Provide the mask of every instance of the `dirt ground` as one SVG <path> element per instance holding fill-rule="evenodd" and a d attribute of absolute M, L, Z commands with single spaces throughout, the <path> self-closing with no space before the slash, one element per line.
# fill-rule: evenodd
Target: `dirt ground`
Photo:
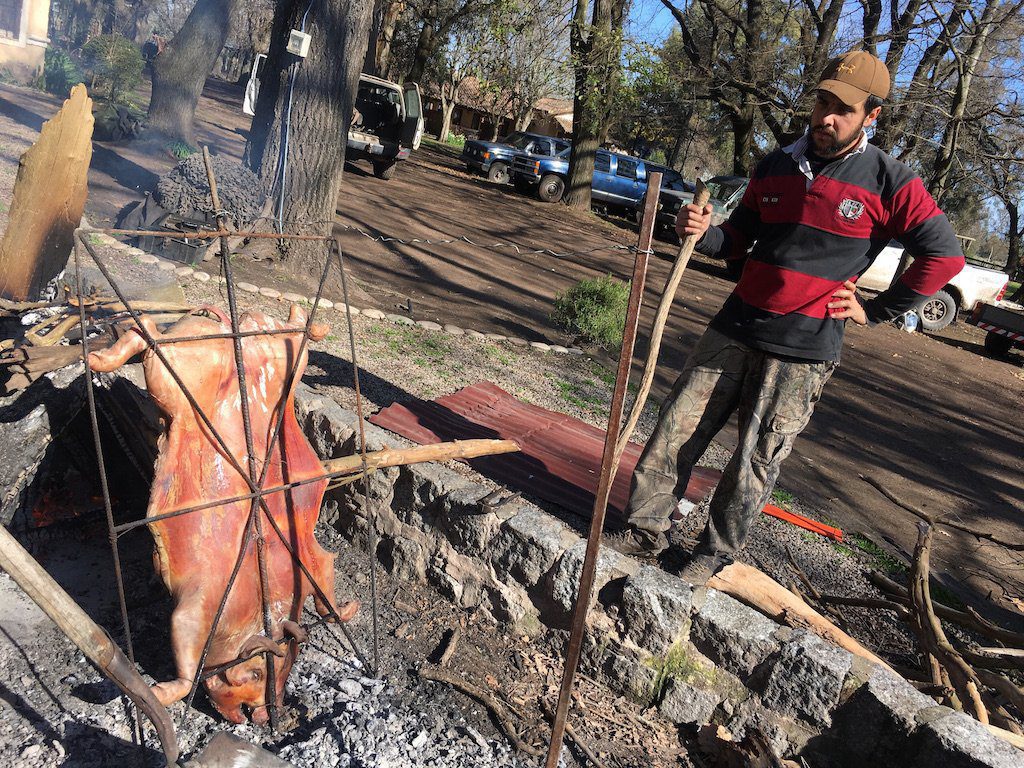
<path fill-rule="evenodd" d="M 781 486 L 851 531 L 859 531 L 904 553 L 912 552 L 916 519 L 886 500 L 859 476 L 871 475 L 904 499 L 932 513 L 948 514 L 1023 541 L 1024 429 L 1018 416 L 1024 401 L 1024 358 L 1019 354 L 997 361 L 982 354 L 982 333 L 961 322 L 942 334 L 907 334 L 890 327 L 850 329 L 842 364 L 818 407 L 818 411 L 783 470 Z M 337 208 L 340 230 L 360 291 L 386 312 L 401 307 L 411 316 L 536 340 L 565 341 L 547 318 L 555 295 L 582 278 L 608 273 L 627 279 L 632 268 L 631 254 L 606 247 L 636 242 L 629 222 L 572 212 L 559 205 L 546 205 L 466 174 L 452 154 L 424 146 L 387 183 L 371 176 L 366 165 L 348 166 Z M 957 534 L 942 538 L 932 563 L 967 600 L 990 596 L 1002 610 L 1001 620 L 1024 626 L 1024 568 L 1001 551 Z M 87 214 L 94 225 L 110 225 L 125 205 L 139 198 L 175 161 L 168 155 L 144 151 L 144 146 L 95 144 Z M 732 288 L 718 264 L 696 259 L 683 279 L 665 336 L 655 398 L 667 390 L 690 348 Z M 13 173 L 20 150 L 59 103 L 43 93 L 0 87 L 1 174 Z M 249 120 L 240 112 L 241 91 L 211 80 L 200 104 L 197 135 L 212 151 L 240 157 Z M 648 327 L 675 249 L 661 242 L 650 266 L 641 328 Z M 363 236 L 442 240 L 467 238 L 476 244 L 380 243 Z M 719 438 L 726 447 L 735 438 L 728 427 Z M 239 265 L 242 273 L 258 271 L 258 265 Z M 548 249 L 557 253 L 531 253 L 530 249 Z M 498 241 L 519 247 L 492 247 Z"/>

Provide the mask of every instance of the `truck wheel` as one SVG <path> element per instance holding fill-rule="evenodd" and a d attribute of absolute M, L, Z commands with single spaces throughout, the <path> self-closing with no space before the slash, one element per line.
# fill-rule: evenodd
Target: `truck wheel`
<path fill-rule="evenodd" d="M 552 203 L 560 200 L 564 191 L 565 185 L 562 178 L 553 174 L 547 174 L 541 178 L 537 191 L 537 195 L 542 201 Z"/>
<path fill-rule="evenodd" d="M 947 292 L 943 290 L 938 292 L 925 303 L 918 312 L 921 319 L 921 324 L 924 329 L 930 331 L 936 331 L 946 328 L 955 318 L 957 311 L 957 301 Z"/>
<path fill-rule="evenodd" d="M 489 181 L 499 184 L 505 184 L 509 182 L 509 174 L 507 164 L 500 162 L 494 162 L 489 168 L 487 177 Z"/>
<path fill-rule="evenodd" d="M 1008 355 L 1013 345 L 1013 340 L 1004 335 L 989 331 L 986 336 L 984 342 L 984 349 L 991 355 L 997 357 L 1002 357 Z"/>
<path fill-rule="evenodd" d="M 388 162 L 373 162 L 373 172 L 375 177 L 384 180 L 390 180 L 396 175 L 397 167 L 397 161 L 392 161 Z"/>

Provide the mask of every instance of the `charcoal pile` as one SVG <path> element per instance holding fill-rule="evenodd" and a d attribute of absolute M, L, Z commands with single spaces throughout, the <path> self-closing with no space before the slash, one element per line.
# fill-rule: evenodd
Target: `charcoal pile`
<path fill-rule="evenodd" d="M 159 179 L 153 198 L 162 208 L 189 219 L 209 217 L 212 224 L 214 212 L 205 163 L 201 153 L 194 153 L 182 161 L 173 169 Z M 249 228 L 258 218 L 263 201 L 259 191 L 260 185 L 258 177 L 243 165 L 223 156 L 215 156 L 211 159 L 221 205 L 237 228 Z"/>

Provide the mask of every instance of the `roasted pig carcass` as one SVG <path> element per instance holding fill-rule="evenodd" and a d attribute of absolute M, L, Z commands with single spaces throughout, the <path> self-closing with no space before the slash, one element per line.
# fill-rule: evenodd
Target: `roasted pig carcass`
<path fill-rule="evenodd" d="M 350 620 L 358 606 L 353 601 L 338 609 L 322 600 L 265 517 L 263 523 L 273 637 L 264 634 L 261 588 L 255 541 L 250 545 L 213 637 L 204 670 L 250 656 L 246 661 L 205 680 L 205 687 L 216 709 L 231 722 L 245 721 L 244 704 L 255 722 L 266 723 L 266 663 L 260 651 L 275 651 L 276 703 L 281 704 L 285 684 L 303 634 L 298 624 L 305 599 L 312 594 L 318 614 Z M 247 499 L 152 522 L 148 526 L 155 540 L 154 564 L 174 600 L 171 635 L 177 678 L 153 687 L 164 705 L 184 698 L 189 691 L 216 612 L 243 543 L 251 502 Z M 109 348 L 89 355 L 94 371 L 112 371 L 142 351 L 147 390 L 168 419 L 161 437 L 147 516 L 153 517 L 175 510 L 249 494 L 250 489 L 136 326 Z M 284 409 L 283 425 L 270 453 L 265 489 L 323 475 L 322 464 L 298 425 L 294 412 L 294 389 L 308 361 L 304 350 L 289 388 L 288 376 L 296 361 L 308 315 L 294 304 L 287 324 L 255 312 L 241 315 L 239 331 L 295 329 L 295 333 L 242 337 L 242 347 L 257 473 L 262 471 L 279 410 Z M 244 472 L 249 470 L 232 338 L 208 338 L 161 345 L 161 350 Z M 280 530 L 329 600 L 333 594 L 334 578 L 333 558 L 313 537 L 326 483 L 324 479 L 263 497 Z M 207 306 L 182 318 L 164 333 L 144 317 L 142 323 L 155 340 L 231 333 L 229 318 L 221 310 Z M 309 332 L 313 339 L 324 338 L 329 328 L 314 323 Z M 294 638 L 287 643 L 276 643 L 288 633 Z"/>

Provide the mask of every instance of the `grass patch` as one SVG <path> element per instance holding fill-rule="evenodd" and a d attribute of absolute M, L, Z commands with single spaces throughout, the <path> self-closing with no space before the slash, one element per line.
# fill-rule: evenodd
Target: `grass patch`
<path fill-rule="evenodd" d="M 562 400 L 586 411 L 594 411 L 604 407 L 604 402 L 602 398 L 589 392 L 581 385 L 560 378 L 554 374 L 548 372 L 547 376 L 559 394 Z"/>
<path fill-rule="evenodd" d="M 557 295 L 551 317 L 552 322 L 567 332 L 585 341 L 594 343 L 608 350 L 619 350 L 624 328 L 630 288 L 629 282 L 617 281 L 610 274 L 599 278 L 580 281 L 566 291 Z"/>
<path fill-rule="evenodd" d="M 856 548 L 868 556 L 874 569 L 890 574 L 905 574 L 908 570 L 906 564 L 893 556 L 862 534 L 855 533 L 846 535 L 847 540 L 851 542 Z"/>
<path fill-rule="evenodd" d="M 382 324 L 375 324 L 366 331 L 366 337 L 383 344 L 392 355 L 411 358 L 413 363 L 420 367 L 432 367 L 446 361 L 452 350 L 449 342 L 445 338 L 424 334 L 403 326 L 390 326 Z"/>
<path fill-rule="evenodd" d="M 776 505 L 785 510 L 790 510 L 791 504 L 795 500 L 795 496 L 791 493 L 781 489 L 777 488 L 773 491 L 771 496 Z"/>

